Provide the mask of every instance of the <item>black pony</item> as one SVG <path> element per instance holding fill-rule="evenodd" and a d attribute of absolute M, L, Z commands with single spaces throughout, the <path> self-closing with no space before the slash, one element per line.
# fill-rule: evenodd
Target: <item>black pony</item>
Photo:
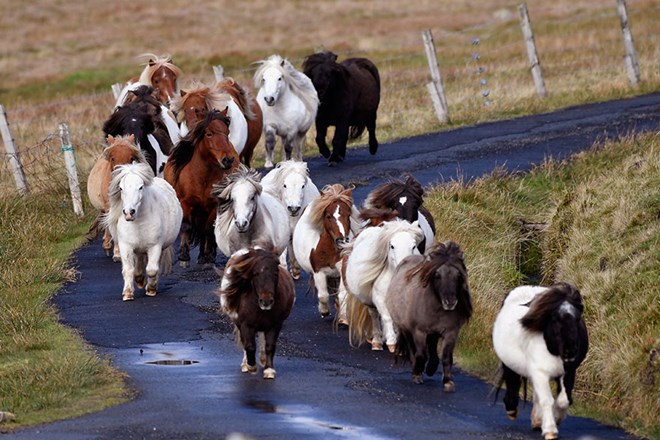
<path fill-rule="evenodd" d="M 380 99 L 380 78 L 378 70 L 372 62 L 365 58 L 349 58 L 337 64 L 337 54 L 327 51 L 310 55 L 303 62 L 303 71 L 312 81 L 317 92 L 320 103 L 316 117 L 316 141 L 320 153 L 329 160 L 329 166 L 334 166 L 345 158 L 347 140 L 360 138 L 366 127 L 369 134 L 369 152 L 374 155 L 379 147 L 375 134 L 377 111 Z M 332 155 L 326 143 L 327 126 L 335 126 L 335 133 L 332 143 L 333 149 Z"/>

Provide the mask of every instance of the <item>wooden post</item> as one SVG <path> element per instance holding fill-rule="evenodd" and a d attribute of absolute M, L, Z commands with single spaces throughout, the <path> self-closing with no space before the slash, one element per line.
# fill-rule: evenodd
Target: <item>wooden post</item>
<path fill-rule="evenodd" d="M 214 76 L 216 81 L 222 81 L 224 78 L 224 69 L 222 65 L 215 65 L 217 66 L 213 66 L 213 68 Z"/>
<path fill-rule="evenodd" d="M 4 143 L 6 152 L 8 156 L 17 188 L 20 195 L 25 196 L 29 194 L 29 190 L 23 168 L 18 155 L 7 117 L 4 107 L 0 103 L 0 130 Z"/>
<path fill-rule="evenodd" d="M 72 200 L 74 210 L 75 214 L 80 216 L 84 215 L 80 190 L 76 166 L 76 162 L 73 147 L 71 144 L 68 127 L 65 123 L 59 123 L 59 131 L 61 143 L 61 148 L 64 155 L 66 168 Z"/>
<path fill-rule="evenodd" d="M 123 87 L 122 83 L 115 83 L 111 85 L 113 93 L 115 100 L 117 100 L 118 99 L 123 89 Z"/>
<path fill-rule="evenodd" d="M 436 51 L 432 34 L 431 29 L 427 29 L 422 32 L 422 36 L 424 44 L 427 59 L 431 73 L 432 81 L 427 84 L 427 89 L 431 97 L 437 117 L 440 123 L 444 124 L 449 122 L 448 108 L 438 62 L 436 55 Z"/>
<path fill-rule="evenodd" d="M 617 8 L 623 35 L 625 50 L 626 53 L 625 58 L 625 63 L 628 76 L 632 86 L 637 86 L 640 80 L 640 70 L 638 62 L 637 55 L 628 19 L 626 0 L 617 0 Z"/>
<path fill-rule="evenodd" d="M 536 48 L 528 13 L 526 4 L 522 3 L 518 7 L 520 18 L 522 31 L 524 36 L 526 47 L 537 94 L 541 97 L 546 97 L 546 91 L 542 71 Z"/>

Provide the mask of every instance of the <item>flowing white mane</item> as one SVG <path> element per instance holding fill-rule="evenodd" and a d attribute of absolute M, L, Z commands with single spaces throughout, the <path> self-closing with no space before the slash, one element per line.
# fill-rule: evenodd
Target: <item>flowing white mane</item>
<path fill-rule="evenodd" d="M 306 162 L 302 162 L 289 160 L 278 163 L 277 167 L 272 171 L 273 175 L 272 185 L 271 189 L 276 192 L 276 197 L 281 198 L 282 196 L 282 191 L 285 180 L 290 174 L 296 173 L 304 177 L 307 182 L 310 178 L 309 170 Z"/>
<path fill-rule="evenodd" d="M 291 91 L 299 97 L 309 112 L 316 113 L 319 103 L 317 93 L 311 80 L 303 73 L 299 71 L 286 59 L 279 55 L 275 54 L 265 60 L 259 61 L 260 66 L 255 73 L 254 78 L 254 85 L 257 90 L 261 87 L 261 79 L 265 71 L 269 68 L 275 68 L 281 72 L 284 80 L 289 86 Z"/>

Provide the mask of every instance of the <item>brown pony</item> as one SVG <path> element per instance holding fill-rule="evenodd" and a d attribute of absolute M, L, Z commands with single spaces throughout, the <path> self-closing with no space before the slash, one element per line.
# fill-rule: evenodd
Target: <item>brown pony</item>
<path fill-rule="evenodd" d="M 418 255 L 409 256 L 400 263 L 393 276 L 387 293 L 386 304 L 392 318 L 400 333 L 397 344 L 397 353 L 413 362 L 412 379 L 414 383 L 423 383 L 422 373 L 432 376 L 437 370 L 440 360 L 438 356 L 438 341 L 442 338 L 442 346 L 443 388 L 445 392 L 453 392 L 455 387 L 452 373 L 453 353 L 460 329 L 471 317 L 472 307 L 466 269 L 463 254 L 458 244 L 450 241 L 446 244 L 438 242 L 431 248 L 426 256 Z"/>
<path fill-rule="evenodd" d="M 142 72 L 137 80 L 139 83 L 153 87 L 158 92 L 158 100 L 164 105 L 169 106 L 170 101 L 178 95 L 179 91 L 179 79 L 182 75 L 182 69 L 173 64 L 171 56 L 166 54 L 159 56 L 154 54 L 146 53 L 139 57 L 148 59 Z"/>
<path fill-rule="evenodd" d="M 244 355 L 241 367 L 242 372 L 257 373 L 255 335 L 262 332 L 266 342 L 261 347 L 265 352 L 265 359 L 262 363 L 264 367 L 263 375 L 264 379 L 275 379 L 275 371 L 273 363 L 277 340 L 283 324 L 291 312 L 295 298 L 295 289 L 293 279 L 286 269 L 279 265 L 279 256 L 274 252 L 258 246 L 240 250 L 233 254 L 226 265 L 218 294 L 222 312 L 231 318 L 235 325 L 240 342 L 244 350 Z"/>
<path fill-rule="evenodd" d="M 189 129 L 201 119 L 203 112 L 214 109 L 221 110 L 227 108 L 230 119 L 230 140 L 236 149 L 242 162 L 249 167 L 254 150 L 260 138 L 263 125 L 262 112 L 256 101 L 247 90 L 230 78 L 226 78 L 209 86 L 198 83 L 194 84 L 188 91 L 181 91 L 180 96 L 173 103 L 172 107 L 180 123 L 184 123 Z"/>
<path fill-rule="evenodd" d="M 191 244 L 200 243 L 199 264 L 214 264 L 217 251 L 213 228 L 213 224 L 216 215 L 217 199 L 212 194 L 212 187 L 235 169 L 239 164 L 238 156 L 228 139 L 229 123 L 226 112 L 214 111 L 206 112 L 203 120 L 194 127 L 177 145 L 168 159 L 164 172 L 164 177 L 175 189 L 182 206 L 183 212 L 179 261 L 181 267 L 188 267 L 190 260 L 189 251 Z"/>
<path fill-rule="evenodd" d="M 312 276 L 318 296 L 318 309 L 322 317 L 330 315 L 329 298 L 330 294 L 329 283 L 336 284 L 340 277 L 340 269 L 341 263 L 340 250 L 342 246 L 349 242 L 353 235 L 352 230 L 357 224 L 357 210 L 353 207 L 352 188 L 345 189 L 341 184 L 326 185 L 321 191 L 320 195 L 309 204 L 303 213 L 293 233 L 293 244 L 294 252 L 302 269 Z M 346 315 L 344 298 L 338 298 L 337 318 L 340 323 L 346 323 Z"/>
<path fill-rule="evenodd" d="M 114 136 L 108 134 L 107 141 L 108 145 L 103 151 L 95 163 L 89 175 L 87 182 L 87 191 L 91 204 L 98 210 L 100 215 L 90 227 L 90 231 L 99 231 L 101 215 L 108 212 L 109 204 L 109 197 L 108 192 L 112 176 L 112 170 L 118 165 L 128 164 L 134 162 L 146 163 L 146 159 L 142 151 L 135 144 L 135 139 L 133 135 L 112 137 Z M 103 241 L 103 245 L 106 255 L 110 256 L 111 249 L 113 249 L 112 239 L 107 228 L 104 233 Z M 113 260 L 120 261 L 120 257 L 118 251 L 118 247 L 114 245 Z"/>

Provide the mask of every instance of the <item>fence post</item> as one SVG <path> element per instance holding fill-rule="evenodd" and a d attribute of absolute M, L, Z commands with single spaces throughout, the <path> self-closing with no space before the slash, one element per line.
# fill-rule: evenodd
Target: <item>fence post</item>
<path fill-rule="evenodd" d="M 537 94 L 541 97 L 546 97 L 546 91 L 540 63 L 537 52 L 527 9 L 526 3 L 521 3 L 518 8 L 521 24 L 521 28 L 523 33 L 529 60 Z"/>
<path fill-rule="evenodd" d="M 617 8 L 623 35 L 625 49 L 626 53 L 625 58 L 625 63 L 628 76 L 632 86 L 636 86 L 640 80 L 640 70 L 638 62 L 637 55 L 628 19 L 627 9 L 625 0 L 617 0 Z"/>
<path fill-rule="evenodd" d="M 431 29 L 427 29 L 422 32 L 422 36 L 427 59 L 431 73 L 432 81 L 426 85 L 428 91 L 431 97 L 437 117 L 440 123 L 449 123 L 448 108 L 438 62 L 436 55 L 436 51 L 432 34 Z"/>
<path fill-rule="evenodd" d="M 65 162 L 74 211 L 77 215 L 81 216 L 84 215 L 80 190 L 76 166 L 76 162 L 73 147 L 71 144 L 68 127 L 65 123 L 59 123 L 59 131 L 62 151 L 64 155 Z"/>
<path fill-rule="evenodd" d="M 216 81 L 222 81 L 224 78 L 224 69 L 222 65 L 215 65 L 217 66 L 213 66 L 213 68 L 214 76 Z"/>
<path fill-rule="evenodd" d="M 122 83 L 115 83 L 110 87 L 112 87 L 112 91 L 114 96 L 114 98 L 116 101 L 119 97 L 123 88 L 123 87 Z"/>
<path fill-rule="evenodd" d="M 7 117 L 4 107 L 0 103 L 0 130 L 4 143 L 6 152 L 8 156 L 17 188 L 20 195 L 24 196 L 29 194 L 29 190 L 23 168 L 18 155 Z"/>

